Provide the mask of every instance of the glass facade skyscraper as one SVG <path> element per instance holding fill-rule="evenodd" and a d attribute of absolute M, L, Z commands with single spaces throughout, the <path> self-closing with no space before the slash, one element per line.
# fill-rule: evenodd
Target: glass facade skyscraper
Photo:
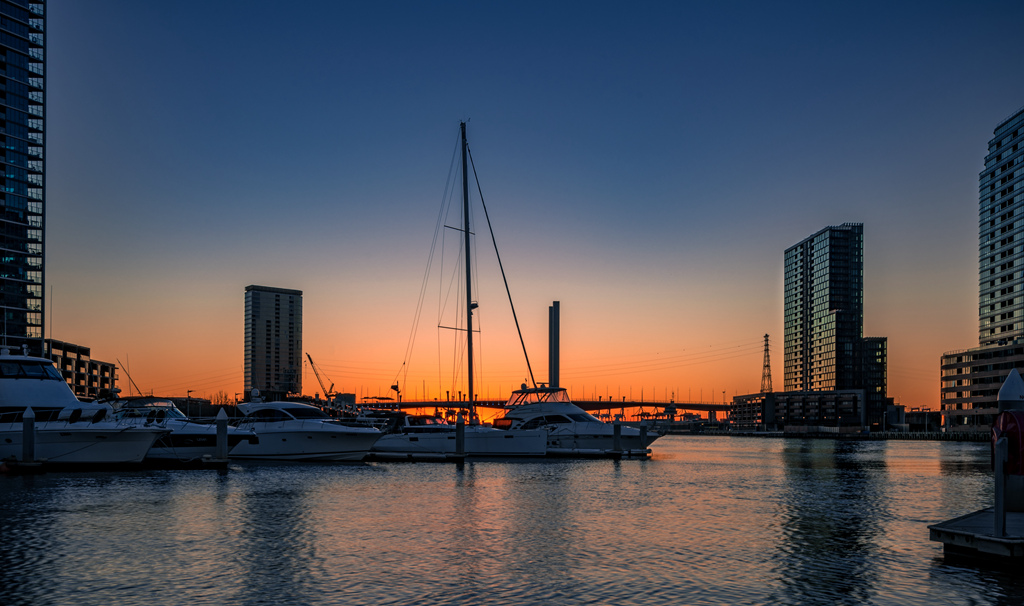
<path fill-rule="evenodd" d="M 821 230 L 785 251 L 784 360 L 784 388 L 786 392 L 838 392 L 850 390 L 864 390 L 864 408 L 858 415 L 861 424 L 879 425 L 889 402 L 886 396 L 887 382 L 887 341 L 884 337 L 863 338 L 863 224 L 848 223 Z"/>
<path fill-rule="evenodd" d="M 1024 371 L 1024 107 L 995 126 L 979 179 L 979 348 L 946 352 L 941 359 L 941 406 L 944 423 L 949 431 L 988 431 L 997 413 L 997 398 L 999 389 L 1012 367 Z"/>
<path fill-rule="evenodd" d="M 244 370 L 245 394 L 247 400 L 253 389 L 258 389 L 265 400 L 280 400 L 290 394 L 302 394 L 302 291 L 251 285 L 245 288 Z"/>
<path fill-rule="evenodd" d="M 1024 108 L 998 125 L 989 143 L 984 168 L 979 177 L 979 345 L 996 344 L 1024 337 L 1024 236 L 1024 147 Z"/>
<path fill-rule="evenodd" d="M 3 342 L 14 349 L 28 345 L 29 353 L 43 355 L 44 299 L 45 161 L 45 0 L 0 0 L 0 105 L 3 114 L 0 118 L 0 139 L 3 143 L 2 165 L 4 170 L 0 205 L 2 209 L 2 226 L 0 230 L 0 303 L 4 311 Z"/>
<path fill-rule="evenodd" d="M 786 391 L 828 391 L 857 388 L 863 324 L 863 224 L 849 224 L 827 227 L 785 251 L 785 337 L 784 378 Z"/>

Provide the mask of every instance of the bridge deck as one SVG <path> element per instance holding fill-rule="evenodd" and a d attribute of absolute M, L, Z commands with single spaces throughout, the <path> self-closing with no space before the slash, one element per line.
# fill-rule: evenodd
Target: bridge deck
<path fill-rule="evenodd" d="M 595 401 L 591 400 L 573 400 L 574 404 L 587 411 L 613 410 L 639 408 L 662 411 L 667 407 L 674 407 L 678 413 L 689 411 L 709 411 L 728 412 L 732 407 L 727 404 L 680 402 Z M 382 408 L 398 408 L 402 409 L 419 408 L 455 408 L 466 407 L 466 402 L 431 401 L 404 401 L 400 403 L 382 403 L 378 405 Z M 476 402 L 477 406 L 487 408 L 501 408 L 505 406 L 507 400 L 481 400 Z"/>

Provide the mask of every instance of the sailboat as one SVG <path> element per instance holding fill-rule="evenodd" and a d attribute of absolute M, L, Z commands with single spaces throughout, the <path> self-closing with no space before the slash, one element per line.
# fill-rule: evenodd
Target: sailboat
<path fill-rule="evenodd" d="M 463 234 L 465 277 L 465 313 L 467 342 L 466 351 L 468 392 L 465 406 L 470 423 L 462 427 L 464 438 L 463 453 L 459 452 L 458 438 L 459 428 L 436 416 L 424 416 L 400 415 L 383 436 L 372 446 L 370 458 L 381 460 L 431 460 L 459 458 L 463 455 L 471 456 L 526 457 L 542 457 L 546 455 L 548 432 L 543 429 L 521 429 L 511 431 L 480 424 L 475 413 L 473 326 L 473 310 L 477 307 L 472 298 L 472 283 L 468 167 L 468 144 L 465 122 L 460 122 L 462 172 Z"/>

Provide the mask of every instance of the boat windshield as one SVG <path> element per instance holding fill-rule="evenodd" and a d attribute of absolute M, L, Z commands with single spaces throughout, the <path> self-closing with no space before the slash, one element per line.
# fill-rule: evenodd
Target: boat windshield
<path fill-rule="evenodd" d="M 513 406 L 548 402 L 571 403 L 569 398 L 565 389 L 559 388 L 539 388 L 537 389 L 526 389 L 514 391 L 511 396 L 506 406 Z"/>
<path fill-rule="evenodd" d="M 284 411 L 290 414 L 297 419 L 329 419 L 330 417 L 326 414 L 318 409 L 303 407 L 288 407 L 283 409 Z"/>
<path fill-rule="evenodd" d="M 152 418 L 161 413 L 161 418 L 174 419 L 187 419 L 186 415 L 174 406 L 173 403 L 159 403 L 153 404 L 136 406 L 126 405 L 116 412 L 116 418 Z"/>
<path fill-rule="evenodd" d="M 291 419 L 293 418 L 281 410 L 273 409 L 260 409 L 253 412 L 247 418 L 257 422 L 280 422 L 293 420 Z"/>
<path fill-rule="evenodd" d="M 64 380 L 60 373 L 49 363 L 45 362 L 23 361 L 5 361 L 0 363 L 0 377 L 5 378 L 31 378 L 62 381 Z"/>
<path fill-rule="evenodd" d="M 407 417 L 408 421 L 408 425 L 413 426 L 444 425 L 449 425 L 443 418 L 429 416 L 411 415 Z"/>

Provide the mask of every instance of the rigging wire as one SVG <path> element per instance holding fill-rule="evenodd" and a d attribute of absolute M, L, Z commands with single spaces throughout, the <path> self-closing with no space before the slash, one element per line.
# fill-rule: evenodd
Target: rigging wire
<path fill-rule="evenodd" d="M 522 347 L 531 383 L 536 389 L 536 383 L 529 360 L 528 355 L 522 333 L 515 310 L 506 275 L 504 271 L 497 245 L 496 240 L 482 192 L 482 190 L 476 170 L 471 151 L 467 145 L 467 150 L 477 186 L 480 198 L 481 204 L 484 210 L 486 219 L 495 251 L 512 312 L 513 317 Z"/>
<path fill-rule="evenodd" d="M 475 349 L 474 364 L 476 368 L 470 368 L 469 373 L 477 372 L 474 376 L 479 378 L 481 385 L 484 374 L 484 362 L 482 337 L 484 333 L 482 323 L 483 316 L 478 304 L 470 313 L 474 313 L 476 320 L 472 332 L 478 336 L 477 343 Z M 472 264 L 474 291 L 479 299 L 481 292 L 480 279 L 479 274 L 481 265 L 475 232 L 471 231 L 469 235 L 473 236 L 470 241 L 474 257 L 478 261 Z M 469 224 L 472 228 L 475 224 L 475 212 L 472 204 L 469 205 L 470 220 Z M 473 334 L 467 334 L 467 347 L 468 340 L 473 338 Z M 467 140 L 467 153 L 471 156 L 468 145 Z M 477 175 L 474 169 L 474 178 Z"/>
<path fill-rule="evenodd" d="M 448 205 L 449 192 L 453 190 L 453 170 L 456 164 L 455 160 L 460 146 L 460 141 L 457 137 L 448 174 L 440 206 L 426 266 L 424 272 L 415 310 L 412 328 L 407 344 L 404 358 L 393 384 L 397 384 L 398 376 L 402 376 L 402 389 L 404 389 L 408 373 L 408 363 L 411 359 L 424 301 L 439 234 L 444 223 L 445 211 Z"/>

